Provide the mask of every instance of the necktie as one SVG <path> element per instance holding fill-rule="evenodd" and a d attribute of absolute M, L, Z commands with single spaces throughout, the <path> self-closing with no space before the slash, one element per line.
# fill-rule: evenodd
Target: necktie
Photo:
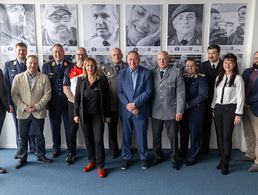
<path fill-rule="evenodd" d="M 164 71 L 160 71 L 160 76 L 162 80 L 164 73 Z"/>
<path fill-rule="evenodd" d="M 120 66 L 119 65 L 115 65 L 115 67 L 117 71 L 118 74 L 120 70 Z"/>
<path fill-rule="evenodd" d="M 58 63 L 58 71 L 61 72 L 62 70 L 62 64 L 60 63 Z"/>
<path fill-rule="evenodd" d="M 212 69 L 215 70 L 215 64 L 212 64 Z"/>
<path fill-rule="evenodd" d="M 180 43 L 180 45 L 184 45 L 182 46 L 187 45 L 188 41 L 186 40 L 181 40 Z"/>
<path fill-rule="evenodd" d="M 222 93 L 220 102 L 222 105 L 223 101 L 224 92 L 228 79 L 228 77 L 226 77 L 226 79 L 222 89 Z"/>
<path fill-rule="evenodd" d="M 110 46 L 110 43 L 108 41 L 104 40 L 103 42 L 103 46 Z"/>

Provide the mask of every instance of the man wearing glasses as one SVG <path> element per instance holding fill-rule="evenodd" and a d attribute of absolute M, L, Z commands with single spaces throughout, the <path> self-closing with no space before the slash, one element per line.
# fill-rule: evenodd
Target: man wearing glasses
<path fill-rule="evenodd" d="M 51 46 L 55 44 L 56 43 L 58 43 L 64 46 L 76 46 L 77 44 L 76 33 L 76 29 L 77 28 L 73 27 L 72 20 L 72 13 L 71 9 L 69 5 L 59 4 L 54 4 L 52 5 L 46 5 L 43 11 L 42 26 L 43 27 L 42 36 L 43 46 Z"/>

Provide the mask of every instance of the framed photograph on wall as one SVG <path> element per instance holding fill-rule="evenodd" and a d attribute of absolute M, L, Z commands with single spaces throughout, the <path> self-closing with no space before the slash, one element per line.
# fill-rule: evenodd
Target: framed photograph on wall
<path fill-rule="evenodd" d="M 28 47 L 28 52 L 36 53 L 36 36 L 35 27 L 36 29 L 35 22 L 35 9 L 34 5 L 30 4 L 0 4 L 0 44 L 1 52 L 8 53 L 15 51 L 15 45 L 19 42 L 24 42 Z"/>
<path fill-rule="evenodd" d="M 217 44 L 221 46 L 221 52 L 224 53 L 230 52 L 239 53 L 243 53 L 244 38 L 245 34 L 246 12 L 247 7 L 246 4 L 212 4 L 210 12 L 210 23 L 209 40 L 209 44 Z"/>
<path fill-rule="evenodd" d="M 202 53 L 202 34 L 203 24 L 202 26 L 203 20 L 203 4 L 168 4 L 168 32 L 167 47 L 168 53 Z"/>
<path fill-rule="evenodd" d="M 52 46 L 57 43 L 63 45 L 64 49 L 67 53 L 74 53 L 78 45 L 77 22 L 77 8 L 75 4 L 43 4 L 45 5 L 40 5 L 41 21 L 42 44 L 43 48 L 43 53 L 47 54 L 51 52 Z"/>
<path fill-rule="evenodd" d="M 84 28 L 83 26 L 84 34 L 84 45 L 86 49 L 88 54 L 104 54 L 102 55 L 110 54 L 112 48 L 119 47 L 119 37 L 120 39 L 119 32 L 119 10 L 120 6 L 115 4 L 88 4 L 83 6 L 83 20 Z"/>
<path fill-rule="evenodd" d="M 145 5 L 135 4 L 133 5 L 126 5 L 126 51 L 127 53 L 132 50 L 138 51 L 141 55 L 146 54 L 144 55 L 151 54 L 149 55 L 157 54 L 159 50 L 160 52 L 161 46 L 160 42 L 161 38 L 161 5 Z"/>

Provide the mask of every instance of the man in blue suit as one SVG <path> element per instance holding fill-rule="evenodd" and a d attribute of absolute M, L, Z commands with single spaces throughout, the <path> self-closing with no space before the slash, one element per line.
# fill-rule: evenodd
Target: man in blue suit
<path fill-rule="evenodd" d="M 42 68 L 42 72 L 49 76 L 52 89 L 52 95 L 51 99 L 49 103 L 49 115 L 52 133 L 53 147 L 53 156 L 54 158 L 58 157 L 61 153 L 61 137 L 60 133 L 61 127 L 61 117 L 63 120 L 65 129 L 66 139 L 67 144 L 68 142 L 69 123 L 68 110 L 68 100 L 63 91 L 63 81 L 65 72 L 72 64 L 64 59 L 65 53 L 62 44 L 54 44 L 52 48 L 52 53 L 54 60 L 48 62 L 44 64 Z"/>
<path fill-rule="evenodd" d="M 150 106 L 149 101 L 152 94 L 153 86 L 151 72 L 147 69 L 139 65 L 140 60 L 139 55 L 136 51 L 130 51 L 127 56 L 127 60 L 129 67 L 121 70 L 119 75 L 118 88 L 118 94 L 120 102 L 119 107 L 119 115 L 120 113 L 123 128 L 122 149 L 122 160 L 121 169 L 128 169 L 132 155 L 131 147 L 132 141 L 132 132 L 134 128 L 135 130 L 138 150 L 139 156 L 142 161 L 142 169 L 146 169 L 149 167 L 148 158 L 147 135 L 148 118 L 150 114 Z"/>
<path fill-rule="evenodd" d="M 7 88 L 9 110 L 12 114 L 16 130 L 16 143 L 18 148 L 18 141 L 20 136 L 18 128 L 18 122 L 16 116 L 16 106 L 12 99 L 11 95 L 11 91 L 13 80 L 16 75 L 25 71 L 26 71 L 26 62 L 27 50 L 27 46 L 24 42 L 20 42 L 16 44 L 16 58 L 17 59 L 6 62 L 4 68 L 4 75 Z M 33 127 L 31 127 L 29 138 L 29 146 L 31 154 L 36 152 L 35 140 L 35 136 L 33 134 Z M 17 155 L 15 155 L 15 159 L 17 159 Z"/>

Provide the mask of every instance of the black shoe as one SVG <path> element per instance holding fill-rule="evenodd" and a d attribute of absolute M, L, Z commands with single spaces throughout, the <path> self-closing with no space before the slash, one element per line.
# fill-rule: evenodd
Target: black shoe
<path fill-rule="evenodd" d="M 152 159 L 152 164 L 155 165 L 157 165 L 163 161 L 163 158 L 156 158 L 154 157 L 153 161 Z"/>
<path fill-rule="evenodd" d="M 228 167 L 222 166 L 221 173 L 221 174 L 226 175 L 228 174 Z"/>
<path fill-rule="evenodd" d="M 16 163 L 16 164 L 15 168 L 18 169 L 19 169 L 24 166 L 27 162 L 27 160 L 21 159 Z"/>
<path fill-rule="evenodd" d="M 181 166 L 180 161 L 178 160 L 173 160 L 175 161 L 171 161 L 172 165 L 172 168 L 176 170 L 179 170 Z"/>
<path fill-rule="evenodd" d="M 18 159 L 18 155 L 16 153 L 14 156 L 14 159 Z"/>
<path fill-rule="evenodd" d="M 1 167 L 0 168 L 0 174 L 5 174 L 6 172 L 6 170 Z"/>
<path fill-rule="evenodd" d="M 122 170 L 124 170 L 128 169 L 130 161 L 129 163 L 129 160 L 122 160 L 121 167 Z"/>
<path fill-rule="evenodd" d="M 52 155 L 53 155 L 54 158 L 58 158 L 56 157 L 60 156 L 61 152 L 60 154 L 60 151 L 54 150 Z"/>
<path fill-rule="evenodd" d="M 192 166 L 196 164 L 197 162 L 197 160 L 187 160 L 184 164 L 187 166 Z"/>
<path fill-rule="evenodd" d="M 216 169 L 222 169 L 222 162 L 220 161 L 216 167 Z"/>
<path fill-rule="evenodd" d="M 149 162 L 146 158 L 146 160 L 142 160 L 142 164 L 141 168 L 144 170 L 149 168 Z"/>
<path fill-rule="evenodd" d="M 45 163 L 49 163 L 53 162 L 53 161 L 44 156 L 40 156 L 42 157 L 38 157 L 37 160 L 38 161 Z"/>
<path fill-rule="evenodd" d="M 70 153 L 67 155 L 67 158 L 65 160 L 66 165 L 70 165 L 74 163 L 76 158 L 76 156 Z"/>

